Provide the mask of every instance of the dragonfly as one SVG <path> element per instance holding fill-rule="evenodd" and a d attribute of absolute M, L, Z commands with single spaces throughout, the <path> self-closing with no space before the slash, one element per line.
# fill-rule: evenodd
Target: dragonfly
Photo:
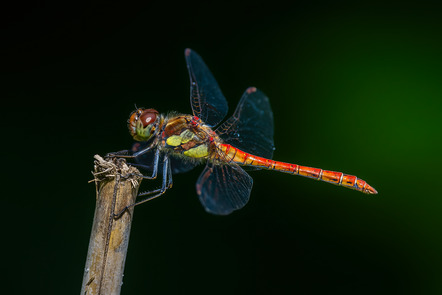
<path fill-rule="evenodd" d="M 245 170 L 267 169 L 302 176 L 348 188 L 367 194 L 377 194 L 376 190 L 365 181 L 355 176 L 338 172 L 272 160 L 274 149 L 274 127 L 272 110 L 267 96 L 261 91 L 254 87 L 247 88 L 239 102 L 233 115 L 221 124 L 228 111 L 227 101 L 213 75 L 201 57 L 193 50 L 185 49 L 185 58 L 190 79 L 190 101 L 193 115 L 173 112 L 164 115 L 154 109 L 137 108 L 130 116 L 128 123 L 129 132 L 136 142 L 131 151 L 126 151 L 126 157 L 135 158 L 135 165 L 152 172 L 141 177 L 153 180 L 162 173 L 162 183 L 161 188 L 140 193 L 145 198 L 131 205 L 137 205 L 159 197 L 172 187 L 172 175 L 189 171 L 199 164 L 207 163 L 196 183 L 196 191 L 200 201 L 207 212 L 218 215 L 226 215 L 245 206 L 249 200 L 254 180 Z"/>

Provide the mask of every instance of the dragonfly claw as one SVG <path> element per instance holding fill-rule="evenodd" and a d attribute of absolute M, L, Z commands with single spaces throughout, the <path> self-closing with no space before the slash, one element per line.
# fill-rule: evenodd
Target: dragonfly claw
<path fill-rule="evenodd" d="M 130 153 L 129 150 L 124 150 L 120 151 L 108 153 L 105 156 L 105 158 L 134 158 L 134 156 L 129 154 Z"/>

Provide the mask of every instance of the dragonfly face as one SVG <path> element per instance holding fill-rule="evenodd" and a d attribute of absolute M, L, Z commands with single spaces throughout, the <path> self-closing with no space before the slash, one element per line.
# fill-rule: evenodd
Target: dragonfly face
<path fill-rule="evenodd" d="M 131 136 L 137 141 L 148 141 L 152 136 L 158 128 L 157 127 L 159 123 L 160 119 L 159 113 L 154 109 L 147 109 L 139 108 L 131 114 L 128 122 L 128 126 Z"/>

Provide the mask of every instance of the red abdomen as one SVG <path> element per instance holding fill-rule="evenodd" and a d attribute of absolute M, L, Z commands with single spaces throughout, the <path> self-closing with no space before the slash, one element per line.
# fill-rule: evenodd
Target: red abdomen
<path fill-rule="evenodd" d="M 260 157 L 244 152 L 228 144 L 221 144 L 217 146 L 222 152 L 217 158 L 222 161 L 227 162 L 233 162 L 243 166 L 255 166 L 263 169 L 274 170 L 286 173 L 294 174 L 303 176 L 345 187 L 359 191 L 368 194 L 377 194 L 378 192 L 365 181 L 355 176 L 333 171 L 324 170 L 319 168 L 308 167 L 295 164 L 286 163 Z"/>

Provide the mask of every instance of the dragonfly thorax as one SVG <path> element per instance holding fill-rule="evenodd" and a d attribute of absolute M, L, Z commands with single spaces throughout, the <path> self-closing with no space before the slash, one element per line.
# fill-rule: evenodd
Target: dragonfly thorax
<path fill-rule="evenodd" d="M 160 119 L 159 113 L 154 109 L 147 109 L 139 108 L 130 115 L 128 122 L 128 126 L 130 133 L 135 140 L 140 141 L 148 141 L 152 136 L 158 128 L 158 126 Z"/>
<path fill-rule="evenodd" d="M 195 159 L 203 159 L 207 157 L 209 152 L 209 147 L 211 143 L 209 139 L 210 128 L 204 125 L 204 124 L 198 117 L 189 115 L 170 114 L 165 120 L 161 135 L 163 148 L 164 148 L 172 152 L 173 154 Z"/>

